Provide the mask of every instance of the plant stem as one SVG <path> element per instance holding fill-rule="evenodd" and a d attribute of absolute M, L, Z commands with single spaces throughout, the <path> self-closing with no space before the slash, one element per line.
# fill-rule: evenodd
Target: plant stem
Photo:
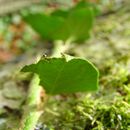
<path fill-rule="evenodd" d="M 58 40 L 54 42 L 54 47 L 52 55 L 52 57 L 57 57 L 61 56 L 61 54 L 68 50 L 68 49 L 70 46 L 70 41 L 69 40 L 64 43 L 62 40 Z"/>
<path fill-rule="evenodd" d="M 20 130 L 34 130 L 34 129 L 39 118 L 42 113 L 42 111 L 38 110 L 38 106 L 40 102 L 40 97 L 41 87 L 39 85 L 40 80 L 38 76 L 39 75 L 34 74 L 34 75 L 29 86 L 29 90 L 28 92 L 29 94 L 27 100 L 27 106 L 25 111 L 24 112 L 24 113 L 22 124 L 22 128 L 21 126 Z"/>
<path fill-rule="evenodd" d="M 33 77 L 29 87 L 29 92 L 28 92 L 29 94 L 27 100 L 27 106 L 28 106 L 25 111 L 24 114 L 22 123 L 22 127 L 18 130 L 34 130 L 36 125 L 39 118 L 43 112 L 43 110 L 41 111 L 39 111 L 38 106 L 40 105 L 38 105 L 40 100 L 40 96 L 41 88 L 39 85 L 40 80 L 38 76 L 38 75 L 35 74 Z M 61 53 L 64 53 L 67 49 L 68 51 L 69 45 L 70 42 L 68 40 L 65 44 L 64 42 L 59 40 L 59 41 L 54 42 L 55 46 L 54 44 L 53 54 L 52 52 L 52 57 L 57 57 L 61 55 Z M 41 110 L 41 108 L 39 109 Z"/>

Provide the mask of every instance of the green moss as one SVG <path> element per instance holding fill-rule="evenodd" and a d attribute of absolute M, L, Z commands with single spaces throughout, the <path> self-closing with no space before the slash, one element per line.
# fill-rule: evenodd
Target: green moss
<path fill-rule="evenodd" d="M 76 101 L 76 102 L 72 103 L 70 102 L 74 100 L 74 97 L 71 97 L 71 100 L 62 102 L 62 105 L 58 105 L 60 104 L 61 100 L 58 101 L 59 103 L 55 104 L 55 108 L 54 105 L 51 109 L 54 113 L 59 113 L 56 115 L 46 111 L 46 113 L 43 118 L 47 120 L 43 122 L 46 123 L 49 127 L 54 129 L 57 130 L 103 130 L 128 130 L 129 127 L 130 129 L 130 106 L 127 102 L 123 101 L 123 99 L 119 94 L 115 93 L 112 93 L 114 94 L 110 97 L 111 96 L 104 97 L 106 98 L 101 97 L 97 99 L 93 99 L 92 96 L 83 97 Z M 49 117 L 49 122 L 48 122 L 47 118 Z M 56 107 L 57 104 L 57 109 Z M 50 109 L 49 107 L 47 108 Z"/>

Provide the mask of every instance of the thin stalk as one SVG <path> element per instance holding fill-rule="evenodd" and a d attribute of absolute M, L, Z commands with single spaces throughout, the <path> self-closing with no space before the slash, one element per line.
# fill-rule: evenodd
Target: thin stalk
<path fill-rule="evenodd" d="M 54 42 L 54 47 L 52 55 L 52 57 L 60 57 L 62 53 L 64 53 L 69 49 L 71 41 L 69 40 L 65 42 L 62 41 L 62 40 L 58 40 Z"/>
<path fill-rule="evenodd" d="M 32 79 L 29 86 L 29 90 L 28 92 L 29 94 L 27 98 L 27 107 L 25 108 L 22 124 L 22 128 L 21 126 L 20 130 L 34 130 L 36 124 L 39 118 L 42 113 L 42 111 L 37 109 L 40 109 L 38 108 L 40 101 L 40 97 L 41 87 L 39 85 L 40 80 L 38 76 L 38 75 L 35 74 Z"/>
<path fill-rule="evenodd" d="M 39 118 L 43 112 L 44 111 L 40 109 L 42 108 L 38 108 L 40 99 L 41 86 L 40 88 L 39 84 L 40 80 L 38 76 L 38 75 L 35 74 L 33 77 L 31 82 L 29 86 L 29 92 L 28 92 L 29 94 L 27 100 L 27 107 L 24 113 L 22 124 L 22 127 L 18 130 L 34 130 Z M 69 49 L 70 40 L 69 42 L 68 40 L 65 44 L 63 41 L 55 41 L 54 43 L 54 47 L 52 55 L 52 57 L 58 57 L 67 50 Z"/>

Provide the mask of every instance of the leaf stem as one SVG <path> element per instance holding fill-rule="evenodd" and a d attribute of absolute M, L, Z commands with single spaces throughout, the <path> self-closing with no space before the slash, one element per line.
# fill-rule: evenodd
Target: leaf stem
<path fill-rule="evenodd" d="M 35 127 L 38 120 L 40 116 L 43 112 L 40 110 L 38 110 L 38 107 L 40 103 L 40 97 L 41 87 L 39 85 L 40 80 L 38 76 L 39 75 L 34 74 L 34 75 L 31 81 L 29 86 L 29 90 L 28 92 L 29 94 L 27 98 L 27 101 L 24 113 L 22 123 L 22 127 L 18 130 L 34 130 Z"/>
<path fill-rule="evenodd" d="M 57 57 L 61 56 L 62 53 L 64 53 L 69 49 L 71 41 L 69 40 L 68 40 L 65 42 L 62 41 L 62 40 L 58 40 L 54 42 L 54 47 L 52 55 L 52 57 Z"/>

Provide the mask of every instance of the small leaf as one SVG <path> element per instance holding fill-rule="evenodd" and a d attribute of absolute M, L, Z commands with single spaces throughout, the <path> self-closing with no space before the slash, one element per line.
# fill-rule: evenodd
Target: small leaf
<path fill-rule="evenodd" d="M 24 17 L 24 20 L 31 25 L 33 29 L 41 35 L 43 39 L 48 40 L 54 40 L 54 38 L 53 38 L 55 34 L 59 29 L 63 23 L 64 21 L 59 17 L 54 17 L 56 16 L 51 17 L 47 15 L 39 13 L 40 14 L 29 14 L 28 16 Z"/>
<path fill-rule="evenodd" d="M 70 12 L 69 11 L 68 17 L 64 20 L 64 24 L 59 31 L 57 37 L 58 35 L 57 39 L 61 39 L 65 41 L 68 39 L 72 39 L 72 41 L 83 41 L 89 38 L 90 36 L 90 32 L 92 28 L 94 19 L 93 12 L 90 8 L 83 8 L 79 9 L 75 9 Z"/>
<path fill-rule="evenodd" d="M 51 94 L 70 93 L 79 92 L 92 91 L 97 89 L 98 83 L 98 72 L 94 66 L 89 62 L 87 60 L 76 58 L 72 58 L 68 60 L 66 56 L 65 57 L 59 58 L 49 58 L 41 59 L 38 63 L 27 66 L 25 66 L 22 70 L 22 71 L 27 72 L 32 72 L 38 74 L 40 79 L 40 83 L 44 88 L 46 92 L 46 93 Z"/>
<path fill-rule="evenodd" d="M 73 41 L 83 41 L 89 38 L 91 29 L 92 29 L 94 18 L 94 10 L 92 6 L 87 4 L 82 3 L 80 2 L 79 4 L 72 8 L 68 10 L 62 10 L 60 9 L 55 11 L 49 15 L 45 14 L 30 14 L 24 17 L 25 21 L 32 26 L 32 28 L 36 31 L 41 35 L 43 39 L 48 40 L 61 40 L 66 41 L 69 39 L 71 39 Z"/>

